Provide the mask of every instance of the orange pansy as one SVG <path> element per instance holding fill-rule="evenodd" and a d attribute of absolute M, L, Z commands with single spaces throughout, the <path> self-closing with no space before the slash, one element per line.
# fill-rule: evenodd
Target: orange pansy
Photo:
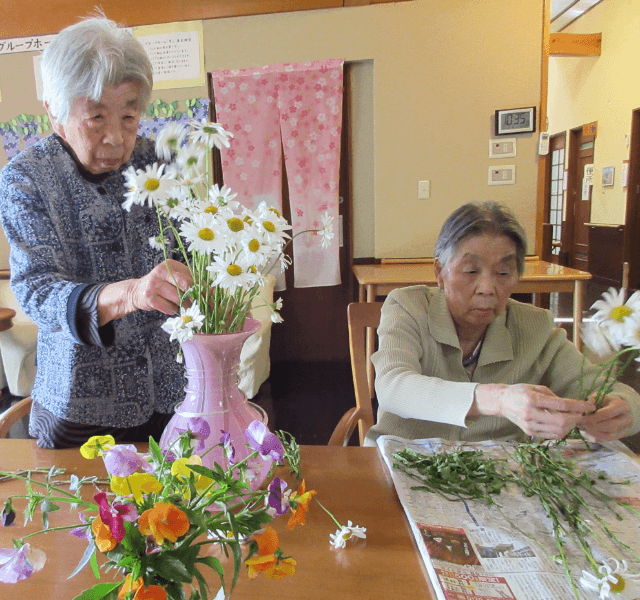
<path fill-rule="evenodd" d="M 292 506 L 293 515 L 288 522 L 288 528 L 293 529 L 297 523 L 303 525 L 306 523 L 306 512 L 308 509 L 308 505 L 311 499 L 317 492 L 313 489 L 306 493 L 306 485 L 304 480 L 303 480 L 298 491 L 292 493 L 289 501 Z M 294 511 L 293 505 L 297 506 Z"/>
<path fill-rule="evenodd" d="M 254 536 L 258 546 L 258 552 L 259 556 L 250 558 L 245 561 L 248 569 L 248 577 L 251 579 L 255 578 L 260 572 L 264 572 L 266 577 L 273 579 L 278 579 L 295 574 L 296 561 L 291 558 L 281 558 L 281 552 L 279 549 L 279 542 L 277 534 L 271 527 L 267 527 L 264 534 Z"/>
<path fill-rule="evenodd" d="M 130 592 L 134 592 L 133 600 L 166 600 L 167 596 L 166 591 L 162 587 L 154 585 L 145 588 L 142 577 L 139 577 L 132 585 L 131 580 L 131 575 L 127 574 L 125 582 L 118 592 L 118 600 L 125 600 Z"/>
<path fill-rule="evenodd" d="M 188 532 L 190 527 L 189 519 L 185 513 L 174 505 L 170 503 L 162 502 L 156 504 L 153 508 L 143 512 L 139 519 L 139 530 L 144 535 L 153 535 L 156 543 L 161 546 L 166 539 L 173 543 L 180 537 Z"/>
<path fill-rule="evenodd" d="M 105 524 L 99 516 L 97 516 L 92 523 L 91 527 L 95 537 L 95 542 L 98 549 L 103 553 L 114 549 L 119 541 L 111 535 L 110 528 Z"/>

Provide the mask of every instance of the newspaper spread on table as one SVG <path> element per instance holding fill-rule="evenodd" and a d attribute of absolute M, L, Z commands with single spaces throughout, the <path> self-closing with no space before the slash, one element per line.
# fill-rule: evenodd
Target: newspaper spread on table
<path fill-rule="evenodd" d="M 488 600 L 496 599 L 535 600 L 575 600 L 575 595 L 569 580 L 562 567 L 551 559 L 558 553 L 550 522 L 536 497 L 524 497 L 515 485 L 511 485 L 494 498 L 498 506 L 490 506 L 479 500 L 450 501 L 437 494 L 411 489 L 420 483 L 394 467 L 393 454 L 405 448 L 424 454 L 449 451 L 463 445 L 465 449 L 480 450 L 497 459 L 513 461 L 510 457 L 513 446 L 507 442 L 460 443 L 436 439 L 410 440 L 392 436 L 380 436 L 378 445 L 391 474 L 439 600 Z M 584 443 L 576 442 L 564 446 L 563 456 L 575 460 L 578 469 L 597 477 L 599 473 L 607 473 L 606 481 L 597 481 L 598 488 L 608 495 L 640 508 L 640 466 L 622 444 L 616 443 L 587 450 Z M 640 554 L 640 517 L 624 509 L 624 520 L 620 521 L 607 509 L 590 500 L 590 504 L 619 540 Z M 591 571 L 580 548 L 569 539 L 565 547 L 574 581 L 578 582 L 583 569 Z M 603 531 L 591 544 L 598 561 L 610 557 L 622 558 Z M 598 599 L 598 593 L 579 589 L 580 598 Z M 640 561 L 629 562 L 629 572 L 640 573 Z M 640 593 L 632 593 L 629 598 L 640 598 Z M 600 526 L 590 522 L 594 529 L 602 531 Z M 630 481 L 627 485 L 616 484 L 624 481 Z"/>

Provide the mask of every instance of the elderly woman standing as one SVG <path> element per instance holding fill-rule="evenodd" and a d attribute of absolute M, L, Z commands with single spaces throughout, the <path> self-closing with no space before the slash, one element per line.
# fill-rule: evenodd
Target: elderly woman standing
<path fill-rule="evenodd" d="M 54 448 L 81 444 L 91 435 L 111 434 L 122 440 L 146 440 L 150 434 L 159 435 L 178 400 L 183 383 L 181 367 L 175 363 L 175 353 L 160 326 L 165 316 L 177 311 L 178 297 L 173 284 L 173 276 L 184 290 L 191 284 L 188 268 L 173 260 L 167 269 L 160 251 L 152 249 L 148 240 L 159 235 L 157 219 L 150 212 L 134 206 L 130 212 L 123 210 L 124 172 L 128 167 L 143 168 L 156 160 L 153 143 L 136 135 L 141 114 L 147 108 L 152 88 L 152 67 L 141 43 L 107 19 L 87 19 L 62 31 L 44 51 L 42 62 L 43 96 L 55 133 L 18 155 L 3 169 L 0 181 L 0 206 L 2 223 L 11 247 L 11 286 L 23 310 L 38 324 L 37 373 L 34 387 L 30 431 L 41 447 Z"/>
<path fill-rule="evenodd" d="M 453 440 L 478 441 L 486 439 L 521 440 L 527 435 L 559 440 L 578 425 L 589 439 L 604 441 L 630 435 L 640 429 L 640 396 L 627 386 L 618 383 L 601 409 L 593 414 L 594 402 L 578 400 L 583 359 L 563 330 L 554 328 L 551 312 L 509 299 L 524 269 L 526 241 L 523 229 L 510 212 L 495 202 L 466 204 L 454 212 L 444 224 L 435 247 L 435 268 L 439 288 L 416 286 L 394 290 L 383 305 L 379 330 L 379 349 L 372 358 L 376 371 L 376 389 L 379 402 L 378 423 L 368 431 L 366 442 L 371 445 L 380 434 L 391 434 L 413 439 L 435 437 Z M 587 365 L 584 375 L 587 380 L 594 380 L 596 368 Z"/>

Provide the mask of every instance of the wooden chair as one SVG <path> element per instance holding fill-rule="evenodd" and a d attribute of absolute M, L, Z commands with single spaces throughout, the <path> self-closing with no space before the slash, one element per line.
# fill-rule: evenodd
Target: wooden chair
<path fill-rule="evenodd" d="M 374 394 L 372 365 L 367 364 L 366 341 L 368 328 L 377 328 L 380 321 L 381 302 L 373 303 L 350 303 L 347 310 L 348 320 L 351 362 L 356 401 L 356 406 L 345 413 L 336 427 L 329 441 L 329 445 L 347 445 L 356 426 L 359 426 L 359 441 L 362 446 L 368 429 L 374 424 L 373 406 L 372 402 Z"/>
<path fill-rule="evenodd" d="M 5 438 L 14 424 L 15 424 L 30 412 L 32 404 L 32 397 L 24 398 L 8 409 L 0 414 L 0 439 Z"/>

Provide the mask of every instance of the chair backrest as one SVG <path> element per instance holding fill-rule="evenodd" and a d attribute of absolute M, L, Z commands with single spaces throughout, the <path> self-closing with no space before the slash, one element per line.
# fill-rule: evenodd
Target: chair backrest
<path fill-rule="evenodd" d="M 380 322 L 381 302 L 349 304 L 347 311 L 351 362 L 357 409 L 360 446 L 364 443 L 364 438 L 368 430 L 374 423 L 373 406 L 372 402 L 374 395 L 374 370 L 370 360 L 375 344 L 375 331 Z"/>
<path fill-rule="evenodd" d="M 0 414 L 0 439 L 5 438 L 8 434 L 13 425 L 30 412 L 32 403 L 32 397 L 28 397 L 21 400 L 10 408 Z"/>

